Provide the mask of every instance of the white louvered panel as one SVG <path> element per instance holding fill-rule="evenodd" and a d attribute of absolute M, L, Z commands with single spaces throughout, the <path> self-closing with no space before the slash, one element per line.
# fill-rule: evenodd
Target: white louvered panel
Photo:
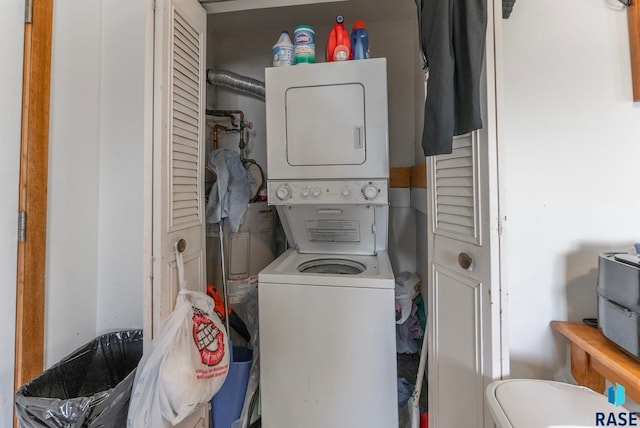
<path fill-rule="evenodd" d="M 190 144 L 188 138 L 183 137 L 179 135 L 180 131 L 178 129 L 173 135 L 173 152 L 178 153 L 194 156 L 198 159 L 198 147 L 194 147 L 194 146 Z"/>
<path fill-rule="evenodd" d="M 174 108 L 178 106 L 182 107 L 186 107 L 193 111 L 197 111 L 199 106 L 193 102 L 193 101 L 189 96 L 188 92 L 174 86 L 173 92 L 173 96 Z"/>
<path fill-rule="evenodd" d="M 173 27 L 172 85 L 171 118 L 171 148 L 171 223 L 172 227 L 185 227 L 201 222 L 201 213 L 199 209 L 199 201 L 202 191 L 199 175 L 200 136 L 202 131 L 202 126 L 200 114 L 202 104 L 199 79 L 201 42 L 198 34 L 180 15 L 176 9 L 174 16 Z"/>
<path fill-rule="evenodd" d="M 175 203 L 178 203 L 182 201 L 188 201 L 192 200 L 197 199 L 198 194 L 195 192 L 193 192 L 184 191 L 176 195 L 175 200 L 174 198 Z"/>
<path fill-rule="evenodd" d="M 173 158 L 175 162 L 183 161 L 191 163 L 193 163 L 197 162 L 198 157 L 192 153 L 186 153 L 183 151 L 179 150 L 180 148 L 179 147 L 175 147 Z M 178 146 L 177 143 L 176 146 Z"/>
<path fill-rule="evenodd" d="M 197 134 L 198 132 L 198 119 L 183 113 L 176 109 L 174 109 L 174 125 L 185 131 Z"/>
<path fill-rule="evenodd" d="M 182 102 L 187 100 L 183 100 L 178 97 L 174 96 L 174 111 L 176 111 L 190 116 L 198 114 L 193 105 L 194 104 L 188 105 L 190 103 L 186 102 Z"/>
<path fill-rule="evenodd" d="M 476 132 L 463 136 L 454 138 L 453 145 L 453 150 L 451 154 L 437 156 L 432 164 L 432 182 L 434 186 L 433 197 L 436 214 L 434 220 L 434 233 L 462 241 L 480 245 L 479 223 L 477 167 L 478 157 Z"/>

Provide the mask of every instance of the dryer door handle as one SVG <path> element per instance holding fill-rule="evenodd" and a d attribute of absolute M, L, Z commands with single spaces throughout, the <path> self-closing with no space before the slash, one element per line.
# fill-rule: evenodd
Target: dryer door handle
<path fill-rule="evenodd" d="M 358 149 L 362 149 L 364 146 L 364 127 L 362 126 L 354 126 L 354 148 Z"/>

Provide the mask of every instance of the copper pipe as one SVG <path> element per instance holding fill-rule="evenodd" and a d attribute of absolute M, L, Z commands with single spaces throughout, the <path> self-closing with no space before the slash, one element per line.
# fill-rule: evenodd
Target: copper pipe
<path fill-rule="evenodd" d="M 213 133 L 212 150 L 216 150 L 218 149 L 219 137 L 219 131 L 220 129 L 224 131 L 225 132 L 240 132 L 240 130 L 236 128 L 230 128 L 220 124 L 215 124 L 213 127 Z"/>

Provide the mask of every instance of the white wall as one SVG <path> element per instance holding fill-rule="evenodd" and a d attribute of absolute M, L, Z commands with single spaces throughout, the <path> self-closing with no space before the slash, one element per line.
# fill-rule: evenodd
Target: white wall
<path fill-rule="evenodd" d="M 0 57 L 3 65 L 0 69 L 0 137 L 2 152 L 0 160 L 0 235 L 0 296 L 0 354 L 4 357 L 0 358 L 0 426 L 7 427 L 12 424 L 14 384 L 15 320 L 16 252 L 18 197 L 18 191 L 22 82 L 24 14 L 24 5 L 19 2 L 8 2 L 0 15 Z"/>
<path fill-rule="evenodd" d="M 640 240 L 640 201 L 637 190 L 640 150 L 640 103 L 632 103 L 629 50 L 626 14 L 615 0 L 539 0 L 531 2 L 517 2 L 510 19 L 504 21 L 504 137 L 501 164 L 507 219 L 502 249 L 506 262 L 503 266 L 509 292 L 509 336 L 512 377 L 565 378 L 566 342 L 549 328 L 550 320 L 580 321 L 584 317 L 596 317 L 597 253 L 606 250 L 626 250 Z"/>
<path fill-rule="evenodd" d="M 49 171 L 45 324 L 45 367 L 49 366 L 95 336 L 98 268 L 98 224 L 99 219 L 98 200 L 100 158 L 100 103 L 102 7 L 100 1 L 71 0 L 55 3 L 53 21 Z"/>
<path fill-rule="evenodd" d="M 142 327 L 143 257 L 143 176 L 145 60 L 145 36 L 146 2 L 73 0 L 54 4 L 51 109 L 47 243 L 45 365 L 50 366 L 82 344 L 109 330 Z"/>
<path fill-rule="evenodd" d="M 416 272 L 417 239 L 416 230 L 416 211 L 412 208 L 411 199 L 412 194 L 410 188 L 391 188 L 389 192 L 389 204 L 390 204 L 388 225 L 389 231 L 389 240 L 388 249 L 390 260 L 393 270 L 396 275 L 402 272 Z"/>
<path fill-rule="evenodd" d="M 116 329 L 142 328 L 143 258 L 143 206 L 144 160 L 143 155 L 145 112 L 144 108 L 145 70 L 145 22 L 147 10 L 145 1 L 109 0 L 102 3 L 102 28 L 103 32 L 100 111 L 99 226 L 97 314 L 97 334 Z"/>

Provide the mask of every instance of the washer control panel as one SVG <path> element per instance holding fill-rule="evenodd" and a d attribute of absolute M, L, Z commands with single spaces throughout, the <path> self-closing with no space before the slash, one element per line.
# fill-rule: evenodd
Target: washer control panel
<path fill-rule="evenodd" d="M 288 181 L 282 180 L 271 180 L 267 182 L 268 194 L 268 204 L 273 205 L 311 205 L 334 204 L 355 204 L 388 205 L 388 182 L 384 180 L 359 180 L 355 181 L 321 180 Z"/>

